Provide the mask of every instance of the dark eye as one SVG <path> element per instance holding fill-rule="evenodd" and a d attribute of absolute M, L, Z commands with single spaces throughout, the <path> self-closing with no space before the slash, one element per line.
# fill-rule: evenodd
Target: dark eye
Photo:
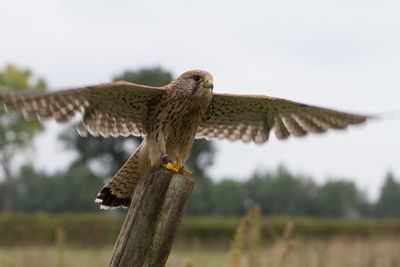
<path fill-rule="evenodd" d="M 200 82 L 204 79 L 202 77 L 198 75 L 194 75 L 193 78 L 193 80 L 197 82 Z"/>

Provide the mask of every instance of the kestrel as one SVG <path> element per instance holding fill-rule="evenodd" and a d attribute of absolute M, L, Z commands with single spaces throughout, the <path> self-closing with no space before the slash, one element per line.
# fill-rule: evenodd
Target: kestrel
<path fill-rule="evenodd" d="M 265 143 L 272 129 L 278 139 L 284 139 L 290 136 L 303 136 L 309 133 L 321 133 L 330 128 L 343 129 L 350 125 L 364 122 L 369 116 L 350 114 L 267 96 L 222 94 L 213 93 L 213 76 L 206 71 L 194 70 L 184 73 L 169 84 L 162 87 L 154 87 L 121 81 L 113 83 L 49 93 L 33 94 L 18 94 L 0 95 L 0 101 L 8 111 L 17 109 L 21 109 L 27 117 L 47 118 L 52 117 L 58 122 L 69 122 L 78 112 L 83 116 L 77 129 L 81 135 L 123 136 L 133 135 L 145 137 L 143 141 L 134 153 L 98 194 L 96 201 L 101 203 L 101 208 L 128 207 L 139 181 L 150 167 L 162 166 L 173 171 L 191 173 L 182 166 L 188 157 L 195 138 L 239 140 L 246 142 Z"/>

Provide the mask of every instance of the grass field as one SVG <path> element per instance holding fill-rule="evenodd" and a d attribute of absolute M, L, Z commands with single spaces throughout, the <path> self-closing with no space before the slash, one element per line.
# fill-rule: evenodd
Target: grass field
<path fill-rule="evenodd" d="M 363 266 L 372 267 L 393 267 L 400 266 L 400 243 L 397 238 L 389 237 L 382 237 L 363 239 L 359 238 L 355 239 L 340 237 L 327 240 L 318 239 L 308 240 L 292 240 L 293 246 L 288 250 L 286 241 L 277 241 L 272 244 L 263 244 L 258 251 L 260 266 L 272 267 L 276 266 L 333 267 L 359 267 Z M 30 247 L 0 248 L 0 267 L 11 267 L 80 267 L 107 266 L 112 251 L 112 247 L 89 249 L 66 248 L 62 249 L 47 246 L 41 247 Z M 200 244 L 195 241 L 192 246 L 185 249 L 179 248 L 174 248 L 167 263 L 167 267 L 187 267 L 191 266 L 206 267 L 230 267 L 228 250 L 221 249 L 209 250 L 209 244 Z M 248 265 L 248 255 L 244 254 L 241 260 L 240 266 L 254 267 Z"/>
<path fill-rule="evenodd" d="M 217 217 L 186 217 L 182 223 L 175 243 L 167 263 L 168 267 L 279 267 L 285 266 L 296 267 L 400 267 L 400 220 L 351 220 L 319 218 L 262 217 L 260 210 L 256 206 L 241 218 Z M 0 216 L 0 267 L 82 267 L 107 266 L 112 252 L 112 245 L 115 241 L 122 223 L 122 217 L 115 217 L 92 214 L 32 214 L 12 214 Z"/>

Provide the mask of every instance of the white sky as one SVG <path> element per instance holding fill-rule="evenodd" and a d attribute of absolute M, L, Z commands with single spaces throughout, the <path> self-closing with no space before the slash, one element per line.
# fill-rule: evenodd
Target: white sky
<path fill-rule="evenodd" d="M 177 75 L 189 69 L 204 69 L 214 74 L 215 92 L 263 94 L 349 111 L 371 114 L 400 109 L 400 1 L 316 1 L 309 0 L 263 1 L 143 1 L 121 0 L 112 1 L 98 0 L 0 0 L 0 67 L 10 62 L 29 68 L 46 79 L 52 89 L 58 89 L 107 82 L 123 70 L 160 65 Z M 330 178 L 351 179 L 372 198 L 376 197 L 385 175 L 389 170 L 400 178 L 400 119 L 389 119 L 381 121 L 372 121 L 365 126 L 352 127 L 344 132 L 334 131 L 324 135 L 281 141 L 271 138 L 268 144 L 260 146 L 218 141 L 218 154 L 214 165 L 208 172 L 216 179 L 231 176 L 244 179 L 258 169 L 275 169 L 279 163 L 285 164 L 291 171 L 312 176 L 318 183 Z M 50 123 L 50 131 L 38 140 L 40 154 L 35 160 L 38 166 L 51 170 L 63 168 L 70 155 L 63 152 L 61 145 L 56 143 L 56 130 L 63 127 Z"/>

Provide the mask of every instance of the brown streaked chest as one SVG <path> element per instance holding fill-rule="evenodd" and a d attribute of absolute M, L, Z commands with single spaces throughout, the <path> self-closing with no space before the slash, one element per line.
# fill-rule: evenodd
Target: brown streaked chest
<path fill-rule="evenodd" d="M 195 98 L 174 92 L 172 94 L 166 94 L 160 103 L 159 108 L 155 110 L 153 125 L 156 140 L 160 138 L 161 135 L 167 143 L 185 142 L 185 140 L 189 141 L 195 137 L 196 130 L 201 121 L 206 110 L 211 101 L 212 95 L 199 98 Z"/>

